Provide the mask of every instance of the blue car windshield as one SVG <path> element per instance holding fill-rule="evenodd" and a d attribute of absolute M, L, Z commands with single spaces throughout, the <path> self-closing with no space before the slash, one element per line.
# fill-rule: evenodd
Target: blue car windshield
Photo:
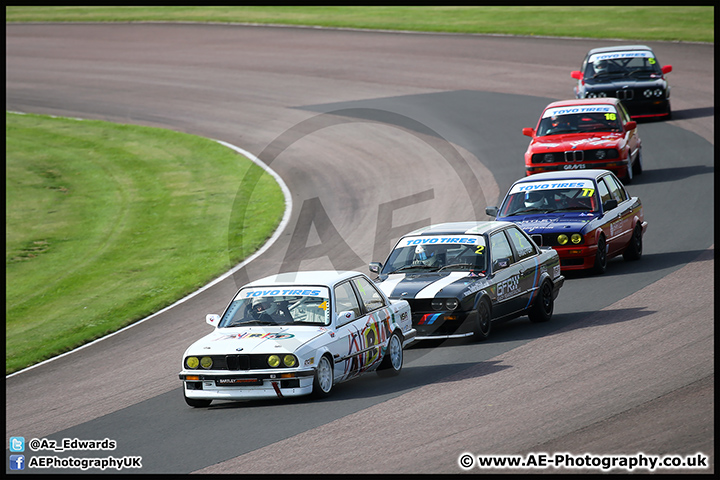
<path fill-rule="evenodd" d="M 544 188 L 537 186 L 539 188 L 529 188 L 533 185 L 524 184 L 525 189 L 519 190 L 514 186 L 500 208 L 499 217 L 509 217 L 532 214 L 544 214 L 556 212 L 597 212 L 599 208 L 598 194 L 590 181 L 584 181 L 588 184 L 569 188 Z M 576 182 L 546 182 L 539 185 L 559 185 Z"/>

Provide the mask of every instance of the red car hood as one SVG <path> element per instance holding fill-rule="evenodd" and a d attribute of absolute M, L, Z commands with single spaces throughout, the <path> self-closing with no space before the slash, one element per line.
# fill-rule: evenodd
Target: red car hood
<path fill-rule="evenodd" d="M 576 149 L 581 150 L 595 148 L 609 148 L 617 146 L 624 138 L 624 134 L 620 133 L 604 132 L 595 132 L 597 133 L 577 134 L 564 134 L 536 137 L 530 142 L 529 150 L 533 153 L 545 152 L 550 150 L 565 151 Z"/>

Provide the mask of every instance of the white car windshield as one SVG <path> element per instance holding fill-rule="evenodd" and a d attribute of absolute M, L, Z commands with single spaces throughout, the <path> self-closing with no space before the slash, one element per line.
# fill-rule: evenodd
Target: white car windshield
<path fill-rule="evenodd" d="M 227 309 L 221 320 L 219 327 L 232 327 L 261 325 L 265 326 L 284 325 L 330 325 L 329 291 L 327 287 L 307 286 L 277 287 L 271 286 L 242 289 L 238 294 Z"/>
<path fill-rule="evenodd" d="M 383 274 L 429 271 L 447 271 L 462 270 L 482 272 L 486 270 L 486 247 L 484 237 L 479 235 L 435 235 L 431 236 L 424 236 L 404 237 L 396 246 L 382 270 Z"/>

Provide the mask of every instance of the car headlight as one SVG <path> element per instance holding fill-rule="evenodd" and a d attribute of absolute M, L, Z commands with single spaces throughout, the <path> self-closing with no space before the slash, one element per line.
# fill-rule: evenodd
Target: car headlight
<path fill-rule="evenodd" d="M 597 96 L 594 92 L 590 92 L 586 94 L 586 98 L 596 98 Z"/>
<path fill-rule="evenodd" d="M 570 239 L 573 244 L 578 244 L 582 242 L 582 235 L 578 233 L 575 233 L 571 235 Z"/>
<path fill-rule="evenodd" d="M 568 236 L 564 234 L 560 234 L 557 238 L 558 243 L 561 245 L 565 245 L 568 241 Z"/>
<path fill-rule="evenodd" d="M 186 367 L 190 369 L 194 369 L 198 368 L 199 364 L 199 360 L 197 357 L 191 356 L 192 357 L 187 357 L 185 363 Z"/>
<path fill-rule="evenodd" d="M 432 309 L 437 311 L 442 310 L 453 310 L 457 309 L 459 305 L 459 301 L 454 298 L 449 299 L 432 299 L 431 304 Z"/>
<path fill-rule="evenodd" d="M 287 367 L 295 367 L 297 364 L 297 360 L 295 356 L 293 355 L 285 355 L 283 358 L 283 364 Z"/>
<path fill-rule="evenodd" d="M 596 155 L 597 159 L 601 160 L 605 158 L 606 156 L 606 151 L 601 149 L 602 150 L 597 150 Z"/>
<path fill-rule="evenodd" d="M 269 366 L 274 368 L 279 366 L 281 361 L 279 356 L 277 355 L 270 355 L 267 360 Z"/>
<path fill-rule="evenodd" d="M 653 91 L 655 97 L 660 97 L 664 94 L 663 89 L 658 88 Z"/>
<path fill-rule="evenodd" d="M 213 363 L 212 358 L 207 356 L 200 358 L 200 363 L 201 367 L 205 369 L 209 369 L 212 367 Z"/>
<path fill-rule="evenodd" d="M 605 98 L 603 97 L 607 97 L 607 93 L 603 92 L 600 92 L 598 95 L 598 97 Z"/>

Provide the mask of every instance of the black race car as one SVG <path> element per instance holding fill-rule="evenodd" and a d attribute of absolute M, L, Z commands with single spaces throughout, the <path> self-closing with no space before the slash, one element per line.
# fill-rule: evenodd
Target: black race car
<path fill-rule="evenodd" d="M 407 300 L 411 306 L 413 328 L 417 330 L 417 340 L 471 337 L 476 340 L 483 340 L 489 336 L 492 322 L 527 315 L 532 322 L 550 321 L 554 307 L 554 302 L 564 282 L 557 252 L 549 248 L 539 248 L 521 228 L 508 221 L 445 223 L 419 229 L 402 237 L 397 243 L 384 264 L 374 262 L 369 265 L 370 271 L 378 274 L 376 281 L 389 298 Z"/>
<path fill-rule="evenodd" d="M 571 77 L 578 80 L 578 84 L 573 88 L 577 98 L 614 97 L 620 99 L 632 118 L 664 117 L 671 118 L 670 87 L 664 76 L 672 71 L 672 65 L 661 66 L 651 48 L 643 45 L 631 45 L 590 49 L 584 60 L 580 71 L 571 71 Z"/>

